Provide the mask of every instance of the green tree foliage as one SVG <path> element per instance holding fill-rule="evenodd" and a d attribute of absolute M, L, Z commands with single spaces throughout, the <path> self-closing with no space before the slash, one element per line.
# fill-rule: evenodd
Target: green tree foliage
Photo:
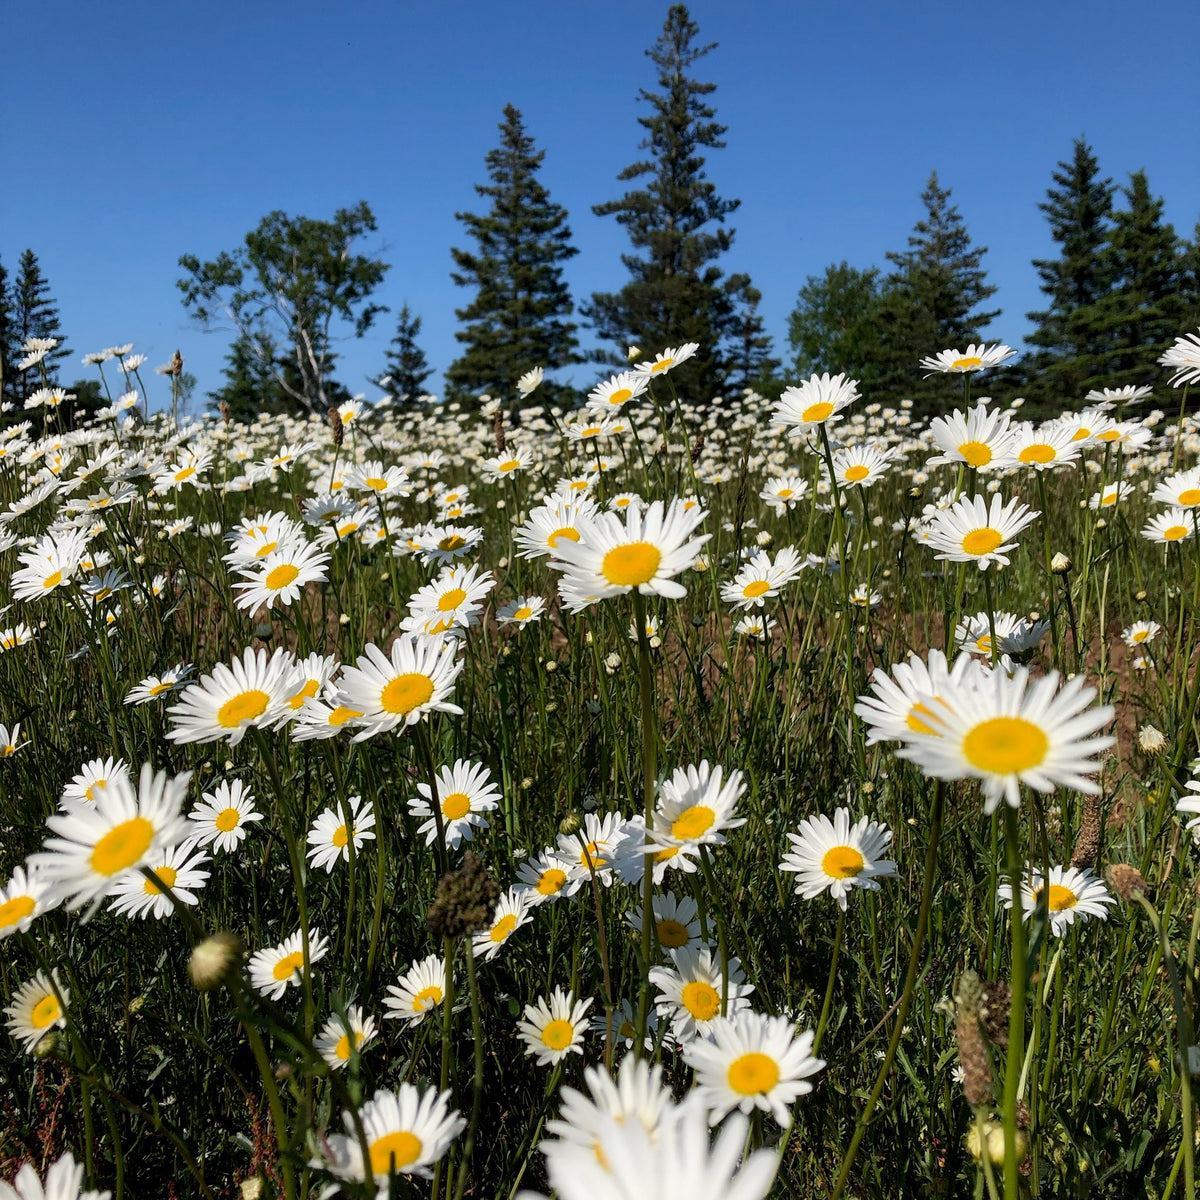
<path fill-rule="evenodd" d="M 17 360 L 14 356 L 14 319 L 13 302 L 7 269 L 0 261 L 0 402 L 16 405 L 16 364 Z"/>
<path fill-rule="evenodd" d="M 225 321 L 245 344 L 237 353 L 244 358 L 248 347 L 259 364 L 271 363 L 274 382 L 293 408 L 322 413 L 347 393 L 331 379 L 336 356 L 332 348 L 335 319 L 350 326 L 355 337 L 362 337 L 385 307 L 369 302 L 388 268 L 384 262 L 353 251 L 354 244 L 378 227 L 366 201 L 356 207 L 338 210 L 330 221 L 290 216 L 280 210 L 270 213 L 245 237 L 243 246 L 204 263 L 191 254 L 178 260 L 186 274 L 177 281 L 186 308 L 206 329 Z"/>
<path fill-rule="evenodd" d="M 790 376 L 798 382 L 814 374 L 846 372 L 870 388 L 878 378 L 879 307 L 883 286 L 878 268 L 858 269 L 844 261 L 827 267 L 822 275 L 810 275 L 800 289 L 796 305 L 788 318 L 788 342 L 792 353 Z"/>
<path fill-rule="evenodd" d="M 777 374 L 782 362 L 773 356 L 771 336 L 767 333 L 760 311 L 761 292 L 752 285 L 748 275 L 731 276 L 731 282 L 741 286 L 737 294 L 739 302 L 731 326 L 727 355 L 727 389 L 736 395 L 750 388 L 763 395 L 774 395 L 780 388 Z"/>
<path fill-rule="evenodd" d="M 1182 273 L 1181 289 L 1185 310 L 1179 334 L 1191 331 L 1200 324 L 1200 220 L 1194 226 L 1192 241 L 1184 243 L 1181 249 Z"/>
<path fill-rule="evenodd" d="M 7 398 L 19 408 L 28 396 L 42 386 L 42 372 L 37 368 L 22 373 L 15 367 L 22 357 L 21 346 L 30 337 L 57 339 L 58 345 L 42 360 L 46 375 L 53 384 L 58 379 L 58 364 L 69 354 L 61 327 L 59 313 L 36 255 L 31 249 L 26 249 L 20 257 L 17 274 L 8 296 L 10 331 L 8 342 L 8 354 L 13 370 L 13 384 Z M 6 382 L 9 363 L 5 362 Z"/>
<path fill-rule="evenodd" d="M 500 127 L 500 145 L 485 156 L 490 182 L 474 189 L 492 204 L 485 216 L 462 212 L 456 214 L 475 244 L 474 250 L 451 249 L 456 268 L 451 277 L 457 285 L 476 289 L 473 300 L 455 313 L 464 326 L 454 336 L 466 348 L 445 374 L 451 396 L 462 399 L 486 393 L 512 398 L 521 375 L 537 365 L 551 371 L 580 361 L 575 325 L 570 320 L 574 307 L 562 265 L 575 254 L 565 208 L 551 201 L 549 192 L 536 176 L 545 156 L 526 131 L 520 111 L 508 103 Z M 549 382 L 544 386 L 548 395 L 558 390 Z"/>
<path fill-rule="evenodd" d="M 735 232 L 724 224 L 741 202 L 719 198 L 714 184 L 706 177 L 704 150 L 723 148 L 725 128 L 714 120 L 715 110 L 706 100 L 717 85 L 699 81 L 689 73 L 696 62 L 716 47 L 698 44 L 699 29 L 684 4 L 670 7 L 661 36 L 647 53 L 657 68 L 659 92 L 639 91 L 652 112 L 638 119 L 646 134 L 639 146 L 649 154 L 620 172 L 619 181 L 645 180 L 645 185 L 592 209 L 599 216 L 613 215 L 627 232 L 634 252 L 621 257 L 632 278 L 616 293 L 595 293 L 584 312 L 602 340 L 621 352 L 632 342 L 650 353 L 687 341 L 699 343 L 700 352 L 673 377 L 695 388 L 700 396 L 720 389 L 726 339 L 733 333 L 741 284 L 725 277 L 715 261 L 730 248 Z"/>
<path fill-rule="evenodd" d="M 400 400 L 414 400 L 428 391 L 425 384 L 432 371 L 425 355 L 417 341 L 422 325 L 422 318 L 412 313 L 406 301 L 399 310 L 396 333 L 387 350 L 385 371 L 375 382 Z"/>
<path fill-rule="evenodd" d="M 220 389 L 208 394 L 213 406 L 228 412 L 231 419 L 250 422 L 259 414 L 286 411 L 294 407 L 292 398 L 280 383 L 280 377 L 286 374 L 288 363 L 280 361 L 273 341 L 265 333 L 253 338 L 239 334 L 232 341 L 225 357 L 224 381 Z"/>

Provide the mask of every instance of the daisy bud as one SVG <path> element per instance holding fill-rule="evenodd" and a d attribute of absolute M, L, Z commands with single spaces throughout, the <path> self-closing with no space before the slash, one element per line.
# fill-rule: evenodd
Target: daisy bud
<path fill-rule="evenodd" d="M 338 619 L 340 625 L 344 626 L 349 624 L 351 620 L 350 614 L 346 613 L 340 614 Z"/>
<path fill-rule="evenodd" d="M 770 546 L 774 540 L 772 534 L 766 530 L 761 530 L 756 536 L 756 543 L 761 547 L 765 548 Z"/>
<path fill-rule="evenodd" d="M 627 358 L 631 363 L 641 356 L 642 352 L 640 348 L 635 345 L 630 345 L 627 350 Z"/>
<path fill-rule="evenodd" d="M 565 836 L 572 836 L 582 827 L 582 818 L 576 813 L 573 812 L 566 815 L 561 821 L 559 825 L 559 832 Z"/>
<path fill-rule="evenodd" d="M 981 1139 L 979 1123 L 973 1124 L 967 1135 L 966 1144 L 969 1154 L 978 1161 L 983 1161 L 985 1145 L 988 1159 L 994 1166 L 1002 1165 L 1005 1160 L 1005 1138 L 1003 1125 L 995 1121 L 987 1121 L 983 1127 L 984 1131 Z M 1020 1130 L 1016 1132 L 1016 1150 L 1019 1157 L 1023 1159 L 1028 1151 L 1028 1137 Z"/>
<path fill-rule="evenodd" d="M 1139 747 L 1147 754 L 1156 756 L 1162 753 L 1167 744 L 1165 736 L 1161 731 L 1151 724 L 1146 724 L 1139 729 L 1138 740 Z"/>
<path fill-rule="evenodd" d="M 243 1181 L 240 1186 L 240 1200 L 260 1200 L 264 1190 L 264 1183 L 261 1176 L 254 1176 Z"/>
<path fill-rule="evenodd" d="M 1135 600 L 1138 602 L 1145 602 L 1147 598 L 1147 594 L 1145 590 L 1140 590 L 1135 593 Z"/>
<path fill-rule="evenodd" d="M 1062 552 L 1058 552 L 1051 558 L 1051 571 L 1055 574 L 1066 574 L 1071 568 L 1072 564 L 1070 558 Z"/>
<path fill-rule="evenodd" d="M 194 987 L 201 992 L 211 991 L 223 985 L 238 967 L 246 949 L 237 935 L 227 931 L 221 931 L 205 939 L 194 948 L 188 962 L 188 975 Z"/>
<path fill-rule="evenodd" d="M 36 1059 L 44 1059 L 56 1056 L 59 1046 L 60 1039 L 57 1029 L 50 1028 L 34 1045 L 31 1052 Z"/>
<path fill-rule="evenodd" d="M 1136 896 L 1143 894 L 1146 890 L 1146 882 L 1141 872 L 1136 868 L 1128 864 L 1119 863 L 1111 865 L 1107 874 L 1108 882 L 1118 897 L 1127 903 L 1132 902 Z"/>

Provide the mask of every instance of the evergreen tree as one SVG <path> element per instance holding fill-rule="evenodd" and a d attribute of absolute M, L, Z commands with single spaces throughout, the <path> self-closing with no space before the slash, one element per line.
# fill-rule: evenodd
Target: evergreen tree
<path fill-rule="evenodd" d="M 456 269 L 451 276 L 456 285 L 477 289 L 471 302 L 455 314 L 466 325 L 454 335 L 466 349 L 445 374 L 451 394 L 461 399 L 487 393 L 512 398 L 520 375 L 539 365 L 548 372 L 580 361 L 575 325 L 570 320 L 574 307 L 562 265 L 575 254 L 565 208 L 553 202 L 537 175 L 545 155 L 526 131 L 520 111 L 508 103 L 500 127 L 500 145 L 485 155 L 490 184 L 476 185 L 477 194 L 492 201 L 486 216 L 463 212 L 455 214 L 477 246 L 473 251 L 452 249 Z M 551 382 L 543 385 L 546 397 L 562 389 Z"/>
<path fill-rule="evenodd" d="M 231 344 L 225 358 L 224 381 L 222 388 L 209 394 L 214 408 L 228 407 L 229 416 L 234 420 L 250 422 L 261 413 L 286 411 L 293 407 L 291 399 L 279 382 L 279 375 L 289 367 L 288 360 L 280 361 L 273 341 L 267 333 L 260 332 L 254 336 L 237 335 Z"/>
<path fill-rule="evenodd" d="M 11 294 L 12 330 L 12 348 L 9 353 L 14 357 L 14 385 L 13 400 L 20 408 L 26 398 L 42 385 L 42 372 L 37 367 L 21 373 L 15 366 L 21 357 L 20 346 L 31 337 L 57 339 L 58 345 L 42 360 L 46 375 L 52 383 L 57 381 L 58 363 L 68 355 L 57 308 L 50 294 L 49 284 L 42 273 L 36 254 L 27 248 L 19 259 L 18 272 Z"/>
<path fill-rule="evenodd" d="M 827 267 L 823 275 L 810 275 L 799 291 L 797 303 L 788 319 L 788 341 L 793 354 L 791 377 L 799 382 L 813 374 L 845 372 L 869 388 L 877 382 L 880 338 L 879 313 L 882 285 L 878 268 L 858 269 L 844 261 Z"/>
<path fill-rule="evenodd" d="M 698 44 L 699 29 L 684 4 L 671 5 L 660 37 L 647 53 L 657 68 L 659 92 L 639 91 L 652 112 L 638 119 L 646 134 L 639 146 L 649 154 L 620 172 L 619 181 L 646 180 L 645 186 L 592 208 L 598 216 L 614 215 L 627 232 L 634 252 L 621 257 L 632 277 L 618 293 L 596 293 L 583 313 L 603 340 L 622 352 L 632 342 L 650 353 L 688 341 L 699 343 L 699 353 L 674 376 L 703 396 L 720 389 L 725 344 L 736 322 L 737 287 L 724 278 L 715 261 L 730 248 L 735 233 L 723 224 L 741 202 L 722 199 L 706 176 L 704 150 L 723 148 L 725 128 L 714 120 L 716 110 L 705 100 L 717 87 L 689 75 L 692 66 L 716 46 Z"/>
<path fill-rule="evenodd" d="M 1184 292 L 1187 263 L 1173 226 L 1163 220 L 1163 200 L 1152 196 L 1144 170 L 1131 173 L 1129 185 L 1123 189 L 1129 207 L 1115 212 L 1104 253 L 1112 289 L 1087 310 L 1095 314 L 1089 325 L 1100 333 L 1104 346 L 1098 369 L 1104 386 L 1155 384 L 1162 376 L 1156 360 L 1181 330 L 1188 306 Z"/>
<path fill-rule="evenodd" d="M 726 385 L 728 392 L 735 395 L 751 388 L 760 394 L 771 395 L 777 390 L 776 376 L 782 361 L 772 356 L 772 339 L 766 331 L 759 307 L 762 297 L 760 291 L 752 285 L 748 275 L 731 276 L 730 283 L 738 288 L 736 295 L 739 303 L 732 322 L 728 353 L 728 376 Z"/>
<path fill-rule="evenodd" d="M 427 392 L 425 382 L 432 372 L 425 355 L 416 340 L 421 330 L 422 318 L 412 314 L 406 301 L 399 311 L 396 334 L 387 351 L 385 372 L 376 380 L 377 385 L 385 388 L 399 400 L 413 400 Z"/>
<path fill-rule="evenodd" d="M 1177 336 L 1193 330 L 1200 325 L 1200 220 L 1194 227 L 1192 241 L 1184 243 L 1181 249 L 1182 272 L 1181 293 L 1184 303 L 1184 314 Z"/>
<path fill-rule="evenodd" d="M 15 353 L 15 316 L 7 269 L 0 262 L 0 402 L 16 405 L 16 364 L 18 357 Z"/>
<path fill-rule="evenodd" d="M 1062 249 L 1058 259 L 1034 260 L 1048 308 L 1026 315 L 1037 325 L 1026 341 L 1035 348 L 1029 364 L 1036 391 L 1042 399 L 1075 399 L 1099 384 L 1107 337 L 1096 322 L 1096 305 L 1112 288 L 1112 258 L 1104 252 L 1112 217 L 1114 187 L 1110 178 L 1101 178 L 1097 159 L 1083 138 L 1076 139 L 1072 161 L 1059 163 L 1045 201 L 1038 206 L 1050 222 L 1051 238 Z"/>

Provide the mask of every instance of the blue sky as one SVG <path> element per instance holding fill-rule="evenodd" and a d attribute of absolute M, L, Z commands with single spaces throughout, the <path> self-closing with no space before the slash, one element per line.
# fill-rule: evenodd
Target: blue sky
<path fill-rule="evenodd" d="M 34 248 L 52 285 L 75 356 L 127 340 L 158 364 L 179 347 L 204 391 L 217 386 L 227 335 L 206 334 L 188 321 L 174 286 L 180 253 L 209 257 L 234 246 L 272 208 L 319 218 L 366 198 L 380 228 L 369 247 L 392 265 L 378 299 L 396 309 L 405 300 L 423 317 L 425 350 L 439 375 L 456 354 L 454 307 L 467 299 L 450 281 L 450 245 L 464 245 L 454 211 L 472 208 L 504 102 L 516 104 L 546 156 L 542 179 L 569 212 L 579 254 L 568 266 L 576 298 L 622 284 L 624 235 L 613 219 L 593 217 L 589 206 L 620 194 L 616 173 L 638 155 L 637 88 L 653 86 L 653 66 L 643 53 L 661 29 L 666 3 L 523 0 L 415 2 L 132 2 L 117 6 L 66 0 L 48 12 L 28 3 L 6 5 L 0 91 L 0 151 L 8 168 L 0 197 L 0 259 L 12 270 L 23 247 Z M 798 287 L 828 263 L 883 264 L 885 251 L 900 248 L 921 211 L 917 195 L 934 167 L 981 244 L 1003 313 L 991 335 L 1019 345 L 1040 297 L 1030 259 L 1052 253 L 1041 202 L 1055 164 L 1084 133 L 1115 180 L 1143 167 L 1179 233 L 1189 235 L 1200 212 L 1200 78 L 1194 59 L 1200 12 L 1193 0 L 1009 3 L 700 1 L 690 6 L 705 39 L 720 43 L 696 73 L 719 84 L 714 98 L 729 144 L 709 158 L 709 172 L 722 194 L 742 200 L 726 270 L 747 270 L 763 293 L 763 313 L 780 349 Z M 367 394 L 393 329 L 387 315 L 365 340 L 341 344 L 343 383 Z"/>

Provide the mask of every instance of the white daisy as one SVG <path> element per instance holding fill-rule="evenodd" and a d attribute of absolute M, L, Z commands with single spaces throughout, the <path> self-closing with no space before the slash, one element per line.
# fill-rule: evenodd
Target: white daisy
<path fill-rule="evenodd" d="M 792 847 L 779 864 L 779 870 L 797 874 L 795 893 L 810 900 L 827 890 L 843 911 L 847 908 L 847 898 L 851 889 L 857 887 L 880 891 L 879 878 L 891 877 L 897 874 L 894 861 L 880 857 L 889 849 L 892 835 L 888 827 L 863 816 L 851 826 L 850 810 L 839 806 L 832 821 L 823 814 L 807 818 L 801 822 L 797 832 L 787 834 Z"/>

